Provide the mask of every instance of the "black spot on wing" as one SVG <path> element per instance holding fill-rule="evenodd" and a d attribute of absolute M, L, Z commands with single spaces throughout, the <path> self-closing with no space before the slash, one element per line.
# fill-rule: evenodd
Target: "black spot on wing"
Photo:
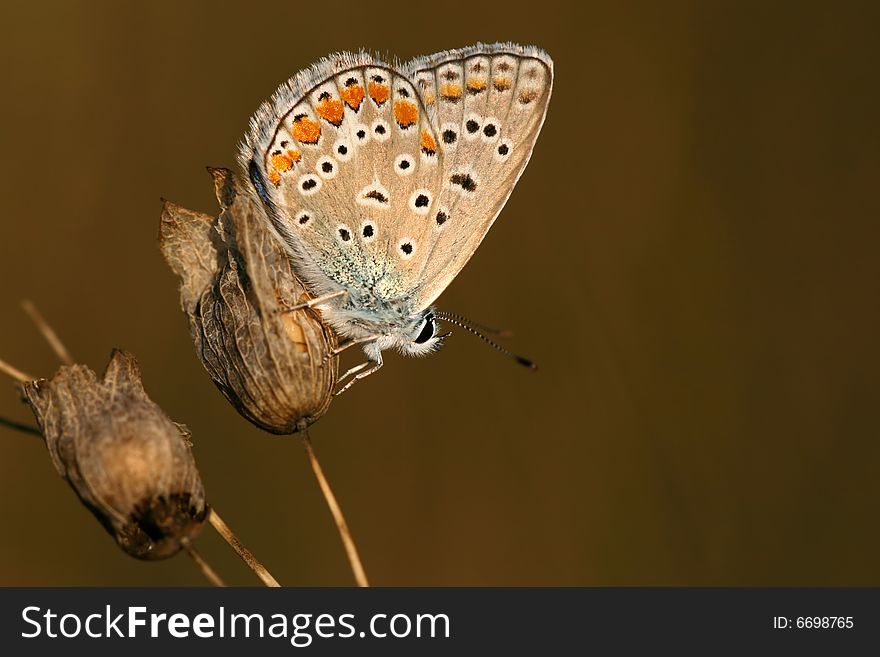
<path fill-rule="evenodd" d="M 460 186 L 464 190 L 468 192 L 473 192 L 477 188 L 477 184 L 470 174 L 456 173 L 451 176 L 450 181 L 452 184 Z"/>

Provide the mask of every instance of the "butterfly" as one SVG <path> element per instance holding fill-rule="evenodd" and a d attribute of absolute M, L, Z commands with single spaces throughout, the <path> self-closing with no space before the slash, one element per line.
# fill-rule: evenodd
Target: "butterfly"
<path fill-rule="evenodd" d="M 388 64 L 365 52 L 332 54 L 286 81 L 255 113 L 239 149 L 239 161 L 265 210 L 269 229 L 282 244 L 325 320 L 348 345 L 360 344 L 369 361 L 350 369 L 341 379 L 353 377 L 339 392 L 383 366 L 382 351 L 393 348 L 408 356 L 423 356 L 439 348 L 448 334 L 438 334 L 438 319 L 457 323 L 454 316 L 438 312 L 432 305 L 472 256 L 506 202 L 529 159 L 546 115 L 553 83 L 553 61 L 538 47 L 498 43 L 444 51 L 403 63 Z"/>

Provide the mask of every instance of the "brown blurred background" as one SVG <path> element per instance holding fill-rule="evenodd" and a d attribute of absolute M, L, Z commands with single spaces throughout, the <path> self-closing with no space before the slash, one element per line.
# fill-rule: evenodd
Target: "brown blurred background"
<path fill-rule="evenodd" d="M 376 585 L 869 584 L 880 585 L 880 453 L 877 265 L 880 165 L 877 9 L 827 9 L 823 3 L 619 3 L 541 2 L 392 4 L 323 5 L 286 1 L 267 3 L 22 3 L 2 10 L 3 231 L 0 240 L 0 357 L 37 375 L 50 375 L 58 365 L 17 304 L 26 296 L 36 301 L 78 359 L 101 372 L 114 345 L 138 355 L 149 394 L 175 419 L 189 425 L 210 501 L 278 578 L 287 585 L 348 585 L 351 579 L 338 538 L 297 439 L 263 435 L 232 411 L 194 357 L 174 280 L 159 253 L 156 240 L 161 195 L 194 209 L 216 211 L 206 165 L 233 166 L 235 147 L 253 110 L 284 79 L 331 51 L 367 47 L 404 58 L 476 42 L 508 39 L 543 46 L 555 58 L 557 78 L 549 115 L 528 170 L 483 246 L 441 299 L 443 308 L 516 331 L 512 346 L 540 363 L 539 373 L 524 371 L 459 330 L 439 354 L 420 361 L 391 356 L 383 371 L 342 396 L 311 432 Z M 184 555 L 161 563 L 138 563 L 119 550 L 55 473 L 39 440 L 0 427 L 0 585 L 202 585 L 201 576 Z M 232 584 L 259 583 L 208 529 L 198 545 Z M 32 422 L 11 385 L 2 383 L 0 416 Z"/>

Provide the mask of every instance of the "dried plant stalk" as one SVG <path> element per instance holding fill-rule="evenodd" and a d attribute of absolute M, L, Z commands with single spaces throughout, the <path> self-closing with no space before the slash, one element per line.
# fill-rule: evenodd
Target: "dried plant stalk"
<path fill-rule="evenodd" d="M 189 539 L 185 537 L 181 540 L 182 547 L 205 576 L 214 586 L 221 587 L 226 587 L 225 582 L 207 562 L 202 556 L 200 552 L 194 547 Z"/>
<path fill-rule="evenodd" d="M 241 542 L 228 526 L 216 512 L 212 510 L 209 517 L 209 521 L 213 527 L 264 583 L 267 587 L 278 587 L 282 586 L 278 582 L 269 572 Z"/>
<path fill-rule="evenodd" d="M 190 445 L 180 427 L 169 419 L 144 391 L 137 362 L 131 354 L 115 349 L 104 375 L 99 379 L 91 369 L 81 365 L 63 366 L 53 378 L 28 381 L 22 384 L 22 391 L 35 416 L 56 469 L 122 548 L 130 555 L 142 559 L 162 559 L 177 553 L 182 547 L 181 541 L 198 535 L 208 515 L 203 485 L 193 458 Z"/>
<path fill-rule="evenodd" d="M 337 338 L 315 309 L 300 306 L 312 300 L 296 275 L 287 254 L 267 228 L 267 218 L 260 202 L 238 188 L 234 176 L 226 169 L 210 169 L 222 211 L 218 219 L 164 201 L 160 225 L 160 248 L 169 265 L 180 278 L 180 301 L 190 322 L 191 334 L 198 356 L 214 382 L 241 415 L 262 429 L 278 434 L 300 433 L 327 411 L 338 374 Z M 357 584 L 367 586 L 366 575 L 342 513 L 306 436 L 305 443 L 312 468 L 336 523 Z"/>
<path fill-rule="evenodd" d="M 345 518 L 314 451 L 310 438 L 307 433 L 304 433 L 302 439 L 305 448 L 314 474 L 327 503 L 335 522 L 354 575 L 357 585 L 361 587 L 368 587 L 369 583 L 358 552 Z"/>
<path fill-rule="evenodd" d="M 244 417 L 265 430 L 277 434 L 290 434 L 308 426 L 327 411 L 338 371 L 335 334 L 322 323 L 319 312 L 310 308 L 289 309 L 311 299 L 292 269 L 290 260 L 266 227 L 263 209 L 250 195 L 238 191 L 233 175 L 225 169 L 211 169 L 222 214 L 216 219 L 164 201 L 160 227 L 160 248 L 169 265 L 180 278 L 180 303 L 190 322 L 191 335 L 199 358 L 218 388 Z"/>

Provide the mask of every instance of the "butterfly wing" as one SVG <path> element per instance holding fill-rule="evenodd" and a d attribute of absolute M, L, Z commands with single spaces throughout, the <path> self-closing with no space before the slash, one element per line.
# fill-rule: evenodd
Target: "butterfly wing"
<path fill-rule="evenodd" d="M 384 301 L 405 299 L 414 288 L 421 264 L 420 234 L 441 178 L 435 135 L 422 102 L 410 79 L 394 68 L 366 54 L 343 53 L 324 60 L 286 82 L 252 119 L 250 131 L 240 149 L 240 160 L 269 211 L 272 228 L 294 258 L 298 271 L 314 293 L 322 294 L 346 288 L 357 306 L 368 310 Z"/>
<path fill-rule="evenodd" d="M 414 60 L 403 67 L 414 82 L 428 111 L 431 127 L 438 136 L 440 181 L 435 207 L 431 216 L 431 233 L 423 242 L 423 268 L 419 276 L 416 308 L 423 309 L 437 298 L 472 256 L 509 197 L 528 161 L 545 118 L 552 89 L 553 63 L 549 55 L 535 47 L 501 43 L 448 51 Z"/>
<path fill-rule="evenodd" d="M 287 81 L 257 112 L 240 151 L 240 160 L 269 211 L 271 226 L 293 257 L 299 274 L 314 294 L 347 289 L 357 308 L 378 312 L 395 304 L 411 315 L 427 307 L 447 286 L 473 254 L 506 201 L 529 158 L 546 113 L 552 85 L 552 60 L 538 48 L 496 43 L 442 52 L 396 68 L 366 54 L 342 53 L 325 59 Z"/>

